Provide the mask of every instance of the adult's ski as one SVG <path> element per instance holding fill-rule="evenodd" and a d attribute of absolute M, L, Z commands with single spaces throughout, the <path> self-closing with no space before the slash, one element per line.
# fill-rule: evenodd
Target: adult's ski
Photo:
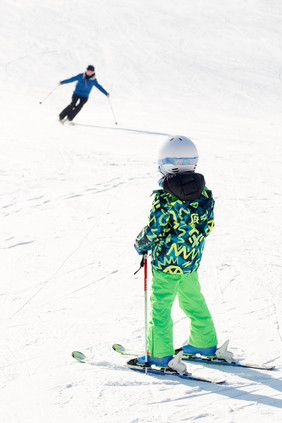
<path fill-rule="evenodd" d="M 126 366 L 130 369 L 141 372 L 146 373 L 176 377 L 193 381 L 210 383 L 221 384 L 225 383 L 225 379 L 221 379 L 209 378 L 194 376 L 186 371 L 184 374 L 180 374 L 175 371 L 166 368 L 162 368 L 155 366 L 141 366 L 136 364 L 138 358 L 133 358 L 126 363 Z M 94 362 L 83 353 L 78 351 L 72 351 L 72 357 L 81 363 L 88 363 L 92 364 Z"/>
<path fill-rule="evenodd" d="M 208 358 L 203 356 L 197 355 L 187 355 L 183 354 L 182 360 L 185 361 L 201 363 L 205 363 L 219 365 L 238 367 L 249 368 L 261 370 L 271 370 L 276 366 L 272 365 L 268 365 L 252 364 L 240 362 L 236 360 L 232 360 L 231 362 L 228 362 L 223 359 L 213 358 Z M 133 352 L 127 349 L 119 344 L 113 344 L 112 348 L 117 352 L 123 355 L 128 356 L 135 356 L 142 355 Z M 175 351 L 176 355 L 181 349 L 179 349 Z"/>

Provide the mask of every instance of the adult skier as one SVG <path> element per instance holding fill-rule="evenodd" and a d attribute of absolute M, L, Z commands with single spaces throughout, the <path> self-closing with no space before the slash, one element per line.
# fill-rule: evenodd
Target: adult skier
<path fill-rule="evenodd" d="M 195 144 L 187 137 L 177 135 L 166 139 L 159 151 L 158 165 L 162 176 L 160 183 L 162 190 L 153 191 L 155 195 L 149 217 L 149 222 L 138 235 L 134 245 L 137 251 L 141 255 L 151 250 L 152 279 L 151 294 L 151 317 L 148 327 L 148 337 L 147 341 L 148 351 L 147 361 L 149 365 L 156 365 L 162 367 L 169 367 L 174 354 L 173 339 L 173 324 L 171 316 L 171 309 L 176 296 L 178 296 L 179 305 L 191 322 L 189 342 L 182 348 L 185 354 L 200 354 L 206 356 L 214 356 L 217 348 L 217 335 L 211 315 L 204 299 L 198 279 L 198 271 L 206 238 L 212 230 L 214 223 L 214 200 L 211 192 L 205 185 L 204 176 L 195 172 L 199 157 Z M 137 360 L 138 365 L 145 365 L 145 356 L 140 356 Z"/>
<path fill-rule="evenodd" d="M 66 84 L 77 81 L 75 89 L 73 93 L 71 102 L 59 115 L 59 120 L 62 124 L 67 121 L 70 123 L 79 112 L 87 101 L 91 91 L 94 86 L 107 96 L 111 95 L 99 84 L 95 75 L 95 69 L 93 65 L 89 65 L 84 73 L 81 73 L 71 78 L 60 81 L 59 84 Z"/>

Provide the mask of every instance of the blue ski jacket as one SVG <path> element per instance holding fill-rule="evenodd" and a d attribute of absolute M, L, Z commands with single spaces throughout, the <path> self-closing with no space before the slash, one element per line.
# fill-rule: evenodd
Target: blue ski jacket
<path fill-rule="evenodd" d="M 100 90 L 103 94 L 108 95 L 108 93 L 98 82 L 94 74 L 92 78 L 87 79 L 85 78 L 85 74 L 83 73 L 82 73 L 75 76 L 65 80 L 61 81 L 61 84 L 67 84 L 72 82 L 77 81 L 76 88 L 75 86 L 74 94 L 78 95 L 80 97 L 84 97 L 88 98 L 91 91 L 94 86 Z"/>

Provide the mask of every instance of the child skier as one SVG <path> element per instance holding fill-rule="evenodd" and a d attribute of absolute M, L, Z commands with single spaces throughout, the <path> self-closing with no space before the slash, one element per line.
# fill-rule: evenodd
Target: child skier
<path fill-rule="evenodd" d="M 140 255 L 150 250 L 151 254 L 152 275 L 151 298 L 151 319 L 148 326 L 148 334 L 147 345 L 149 350 L 147 360 L 148 365 L 154 364 L 161 367 L 173 367 L 170 363 L 174 355 L 173 340 L 173 324 L 171 316 L 172 305 L 177 294 L 180 307 L 190 319 L 191 323 L 189 343 L 182 348 L 185 354 L 200 354 L 206 356 L 214 356 L 217 348 L 217 336 L 212 318 L 201 291 L 197 271 L 200 264 L 206 238 L 212 230 L 214 223 L 214 203 L 212 192 L 206 188 L 204 176 L 195 172 L 199 157 L 196 147 L 191 140 L 183 136 L 174 136 L 166 139 L 160 150 L 158 162 L 159 170 L 163 176 L 160 182 L 163 189 L 156 191 L 149 217 L 149 223 L 140 233 L 137 237 L 134 246 Z M 137 365 L 145 365 L 145 355 L 137 358 Z"/>
<path fill-rule="evenodd" d="M 107 96 L 111 95 L 98 83 L 95 74 L 95 69 L 93 65 L 89 65 L 86 70 L 84 74 L 82 73 L 68 79 L 59 82 L 59 84 L 65 84 L 77 81 L 75 89 L 72 96 L 72 100 L 70 104 L 59 114 L 59 122 L 63 123 L 68 120 L 70 123 L 79 112 L 87 101 L 91 91 L 94 86 L 100 90 L 104 94 Z"/>

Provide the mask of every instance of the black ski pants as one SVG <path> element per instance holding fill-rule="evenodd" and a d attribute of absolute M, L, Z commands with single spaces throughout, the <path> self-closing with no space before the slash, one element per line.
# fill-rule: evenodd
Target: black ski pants
<path fill-rule="evenodd" d="M 88 99 L 87 97 L 81 97 L 73 93 L 71 102 L 59 115 L 60 120 L 64 119 L 66 116 L 68 120 L 72 121 L 76 115 L 77 115 Z"/>

